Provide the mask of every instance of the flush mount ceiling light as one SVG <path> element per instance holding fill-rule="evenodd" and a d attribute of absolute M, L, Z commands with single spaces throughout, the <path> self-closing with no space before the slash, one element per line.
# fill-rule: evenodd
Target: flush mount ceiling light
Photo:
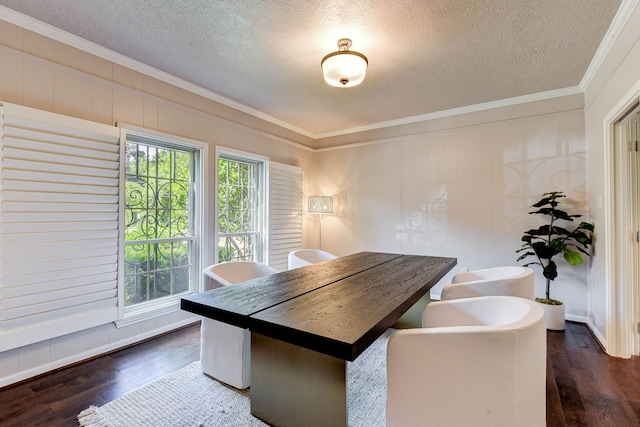
<path fill-rule="evenodd" d="M 337 87 L 350 87 L 358 85 L 364 80 L 368 64 L 368 61 L 366 56 L 358 52 L 347 50 L 352 46 L 352 41 L 347 38 L 342 38 L 337 43 L 339 50 L 331 53 L 327 55 L 322 59 L 321 64 L 325 81 L 330 85 Z"/>

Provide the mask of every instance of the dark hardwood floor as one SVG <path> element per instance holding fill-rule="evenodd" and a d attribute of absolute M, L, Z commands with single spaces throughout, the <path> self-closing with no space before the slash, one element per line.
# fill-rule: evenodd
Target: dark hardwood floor
<path fill-rule="evenodd" d="M 0 426 L 77 426 L 76 415 L 91 404 L 99 406 L 166 375 L 199 359 L 199 325 L 193 325 L 134 346 L 0 390 Z M 640 426 L 640 356 L 629 359 L 613 358 L 605 355 L 585 325 L 568 322 L 565 333 L 548 331 L 547 409 L 547 425 L 555 427 L 566 426 Z"/>
<path fill-rule="evenodd" d="M 91 405 L 100 406 L 129 392 L 184 367 L 200 358 L 200 332 L 199 323 L 148 341 L 15 385 L 0 389 L 0 427 L 17 426 L 78 426 L 77 414 Z"/>
<path fill-rule="evenodd" d="M 606 355 L 602 350 L 594 337 L 585 325 L 576 323 L 568 322 L 565 332 L 548 331 L 547 396 L 547 426 L 640 426 L 640 357 L 635 356 L 630 359 L 613 358 Z"/>

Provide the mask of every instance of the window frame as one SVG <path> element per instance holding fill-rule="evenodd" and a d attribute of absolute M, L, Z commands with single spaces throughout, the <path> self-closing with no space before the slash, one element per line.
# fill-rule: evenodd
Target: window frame
<path fill-rule="evenodd" d="M 218 224 L 219 168 L 219 161 L 221 157 L 259 164 L 260 166 L 258 171 L 259 179 L 257 194 L 258 194 L 258 205 L 261 206 L 259 224 L 260 234 L 261 248 L 257 257 L 254 261 L 262 263 L 266 263 L 268 259 L 268 255 L 270 251 L 269 244 L 269 199 L 268 194 L 270 159 L 267 157 L 227 147 L 220 146 L 216 146 L 214 183 L 215 187 L 214 220 L 213 222 L 214 232 L 213 244 L 214 248 L 214 263 L 218 263 L 219 255 L 218 244 L 220 232 Z"/>
<path fill-rule="evenodd" d="M 119 216 L 124 219 L 125 215 L 126 152 L 127 134 L 133 134 L 140 138 L 149 140 L 149 143 L 160 147 L 165 146 L 193 150 L 193 165 L 194 169 L 193 186 L 193 279 L 186 294 L 197 293 L 201 288 L 202 284 L 201 274 L 203 267 L 203 260 L 207 259 L 207 247 L 204 243 L 207 238 L 204 225 L 206 216 L 205 208 L 208 204 L 208 197 L 204 183 L 208 182 L 208 172 L 205 163 L 208 158 L 208 145 L 203 142 L 147 129 L 123 123 L 117 123 L 121 130 L 120 177 L 120 189 L 121 199 Z M 126 307 L 124 303 L 125 229 L 125 223 L 123 219 L 119 223 L 119 258 L 118 281 L 118 319 L 115 326 L 120 327 L 180 310 L 180 299 L 186 293 L 182 293 L 140 303 Z"/>

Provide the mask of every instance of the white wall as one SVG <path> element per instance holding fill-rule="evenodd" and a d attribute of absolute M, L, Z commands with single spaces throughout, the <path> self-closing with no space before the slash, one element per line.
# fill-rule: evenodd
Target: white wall
<path fill-rule="evenodd" d="M 640 95 L 640 7 L 636 6 L 623 29 L 617 36 L 615 43 L 585 92 L 585 136 L 587 147 L 587 188 L 592 207 L 592 219 L 596 225 L 598 242 L 610 242 L 610 248 L 614 249 L 618 245 L 608 227 L 613 224 L 615 199 L 611 191 L 614 187 L 613 176 L 616 168 L 610 161 L 613 150 L 612 140 L 606 131 L 608 122 L 613 119 L 621 106 Z M 615 271 L 615 263 L 625 256 L 625 253 L 605 252 L 605 246 L 599 244 L 590 275 L 589 287 L 590 293 L 589 324 L 611 355 L 629 356 L 624 349 L 626 342 L 636 331 L 626 319 L 627 313 L 623 312 L 628 303 L 627 298 L 632 296 L 621 292 L 626 284 L 621 282 Z"/>
<path fill-rule="evenodd" d="M 22 105 L 111 125 L 121 122 L 152 130 L 203 141 L 210 145 L 208 164 L 209 170 L 214 171 L 216 144 L 238 149 L 269 157 L 275 161 L 301 167 L 312 176 L 314 152 L 302 144 L 309 144 L 304 137 L 294 135 L 290 132 L 156 79 L 0 20 L 0 101 Z M 0 387 L 153 336 L 200 319 L 184 312 L 176 312 L 120 328 L 109 324 L 0 353 Z M 206 225 L 205 243 L 209 246 L 207 252 L 213 257 L 213 221 L 210 217 Z M 213 211 L 215 187 L 213 183 L 214 176 L 210 174 L 208 213 Z M 306 195 L 311 182 L 307 178 L 304 191 Z M 204 266 L 214 262 L 210 260 L 204 260 Z"/>
<path fill-rule="evenodd" d="M 347 147 L 326 148 L 316 155 L 316 184 L 322 195 L 334 195 L 334 215 L 323 218 L 323 249 L 340 255 L 367 250 L 457 257 L 459 266 L 431 291 L 438 298 L 441 288 L 459 268 L 478 269 L 501 265 L 515 265 L 522 232 L 539 224 L 536 217 L 528 215 L 530 205 L 537 201 L 542 193 L 549 191 L 564 191 L 568 196 L 568 211 L 586 214 L 584 125 L 581 94 L 436 120 L 419 133 L 380 140 L 372 138 Z M 552 297 L 564 301 L 568 318 L 585 321 L 588 313 L 587 267 L 570 268 L 560 262 L 560 276 L 552 286 Z M 544 296 L 542 275 L 538 268 L 536 282 L 537 296 Z"/>

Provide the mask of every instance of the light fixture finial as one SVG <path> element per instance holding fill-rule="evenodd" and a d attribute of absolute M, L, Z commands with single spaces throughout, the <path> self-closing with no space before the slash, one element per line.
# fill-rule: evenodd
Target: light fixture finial
<path fill-rule="evenodd" d="M 347 38 L 343 38 L 343 39 L 338 40 L 337 44 L 339 49 L 337 50 L 341 51 L 345 51 L 348 50 L 351 46 L 352 45 L 352 41 L 351 40 Z"/>

